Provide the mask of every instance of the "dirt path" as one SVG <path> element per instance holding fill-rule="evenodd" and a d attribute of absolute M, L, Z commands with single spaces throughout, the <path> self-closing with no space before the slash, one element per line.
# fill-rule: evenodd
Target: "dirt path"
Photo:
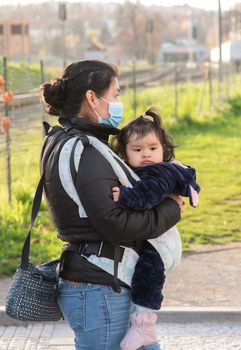
<path fill-rule="evenodd" d="M 185 254 L 181 262 L 175 270 L 168 272 L 164 293 L 165 298 L 162 306 L 196 306 L 241 307 L 241 242 L 236 242 L 223 245 L 195 245 L 195 253 Z"/>
<path fill-rule="evenodd" d="M 167 274 L 166 282 L 164 290 L 164 299 L 163 306 L 205 306 L 228 307 L 241 307 L 241 242 L 236 242 L 223 245 L 205 245 L 195 246 L 196 252 L 184 254 L 181 263 L 172 271 Z M 0 305 L 4 304 L 5 299 L 11 278 L 0 278 Z"/>

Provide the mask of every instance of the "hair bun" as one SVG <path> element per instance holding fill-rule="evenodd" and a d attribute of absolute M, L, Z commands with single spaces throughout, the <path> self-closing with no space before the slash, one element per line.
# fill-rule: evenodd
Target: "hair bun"
<path fill-rule="evenodd" d="M 42 97 L 44 101 L 47 105 L 47 112 L 50 114 L 58 116 L 60 114 L 64 104 L 65 99 L 66 83 L 66 79 L 61 79 L 57 78 L 57 79 L 51 81 L 47 83 L 42 84 L 40 88 L 40 89 L 42 93 Z"/>

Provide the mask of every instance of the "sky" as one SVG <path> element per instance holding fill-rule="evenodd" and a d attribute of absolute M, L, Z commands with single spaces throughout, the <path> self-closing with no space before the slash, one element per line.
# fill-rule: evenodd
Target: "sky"
<path fill-rule="evenodd" d="M 196 7 L 208 10 L 217 10 L 218 6 L 218 0 L 140 0 L 141 3 L 148 6 L 151 5 L 173 6 L 174 5 L 182 5 L 186 4 L 193 7 Z M 10 5 L 18 4 L 23 5 L 31 3 L 37 3 L 45 1 L 43 0 L 0 0 L 0 5 L 7 5 L 12 4 Z M 125 0 L 65 0 L 66 4 L 68 1 L 75 2 L 82 2 L 109 3 L 107 2 L 123 3 Z M 241 0 L 221 0 L 221 8 L 224 10 L 228 10 L 232 5 L 236 3 L 241 2 Z M 134 2 L 137 0 L 129 0 Z M 55 0 L 56 3 L 60 1 Z"/>

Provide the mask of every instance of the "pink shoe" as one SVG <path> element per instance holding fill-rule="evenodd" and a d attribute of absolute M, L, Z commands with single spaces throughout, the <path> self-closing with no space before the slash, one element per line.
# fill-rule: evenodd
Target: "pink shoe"
<path fill-rule="evenodd" d="M 143 346 L 151 344 L 157 341 L 156 323 L 157 315 L 153 312 L 135 312 L 131 314 L 131 326 L 122 341 L 120 345 L 122 350 L 135 350 Z"/>

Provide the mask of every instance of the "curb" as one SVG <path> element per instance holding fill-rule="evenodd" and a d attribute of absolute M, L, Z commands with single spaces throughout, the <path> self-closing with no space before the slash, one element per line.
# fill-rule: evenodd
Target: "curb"
<path fill-rule="evenodd" d="M 158 317 L 157 323 L 165 323 L 169 322 L 176 323 L 191 323 L 214 322 L 220 323 L 224 322 L 241 323 L 241 308 L 229 307 L 162 307 L 161 311 L 157 311 Z M 0 306 L 0 326 L 26 326 L 35 322 L 29 321 L 21 321 L 15 320 L 11 318 L 6 314 L 4 306 Z M 54 323 L 65 323 L 65 321 L 61 320 Z M 46 323 L 52 323 L 54 322 L 43 322 Z"/>
<path fill-rule="evenodd" d="M 241 323 L 241 308 L 233 307 L 163 307 L 158 313 L 158 323 L 165 323 L 169 322 L 176 323 L 183 323 L 187 322 L 191 323 L 214 322 L 220 323 L 225 322 Z"/>
<path fill-rule="evenodd" d="M 53 323 L 66 323 L 63 320 L 51 322 L 43 322 L 25 321 L 20 321 L 13 319 L 6 314 L 5 310 L 5 306 L 0 305 L 0 327 L 3 326 L 24 326 L 26 327 L 31 324 L 38 323 L 42 323 L 46 324 Z"/>

